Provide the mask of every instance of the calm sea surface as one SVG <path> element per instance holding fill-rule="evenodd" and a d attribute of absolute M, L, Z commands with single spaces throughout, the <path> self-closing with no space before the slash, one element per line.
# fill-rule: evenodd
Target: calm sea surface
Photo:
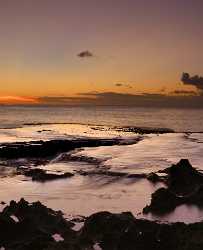
<path fill-rule="evenodd" d="M 168 109 L 152 108 L 148 107 L 144 108 L 126 107 L 112 107 L 110 106 L 100 107 L 34 107 L 0 106 L 0 128 L 9 128 L 21 126 L 26 123 L 32 124 L 33 123 L 74 123 L 85 124 L 108 125 L 128 126 L 149 127 L 165 127 L 174 129 L 176 131 L 187 131 L 198 132 L 203 131 L 203 109 Z"/>

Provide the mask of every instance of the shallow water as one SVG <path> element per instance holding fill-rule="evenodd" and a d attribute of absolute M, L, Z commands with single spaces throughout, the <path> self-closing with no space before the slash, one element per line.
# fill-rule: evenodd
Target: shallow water
<path fill-rule="evenodd" d="M 77 174 L 78 170 L 89 171 L 107 169 L 114 172 L 137 173 L 148 173 L 169 167 L 183 158 L 188 158 L 194 167 L 203 170 L 203 133 L 174 133 L 159 135 L 153 134 L 141 135 L 114 130 L 113 126 L 124 126 L 129 125 L 145 127 L 168 127 L 180 131 L 202 131 L 203 119 L 203 112 L 199 110 L 148 109 L 119 107 L 75 108 L 54 108 L 2 107 L 0 111 L 0 142 L 10 142 L 39 140 L 93 138 L 123 138 L 128 143 L 134 141 L 139 137 L 143 138 L 139 142 L 129 145 L 122 145 L 88 148 L 72 151 L 70 156 L 74 156 L 74 162 L 59 156 L 53 158 L 47 166 L 38 166 L 53 172 L 72 172 L 76 174 L 73 178 L 42 183 L 33 182 L 28 178 L 21 176 L 13 176 L 11 169 L 0 165 L 0 173 L 2 177 L 0 183 L 0 199 L 8 202 L 12 199 L 18 200 L 22 197 L 30 201 L 39 200 L 51 208 L 64 211 L 66 215 L 88 215 L 103 210 L 114 212 L 130 211 L 139 217 L 144 217 L 140 212 L 150 201 L 151 193 L 163 185 L 154 185 L 145 179 L 132 179 L 113 177 L 102 175 L 82 176 Z M 203 212 L 195 206 L 180 206 L 172 213 L 162 216 L 147 215 L 145 218 L 172 222 L 176 221 L 193 222 L 202 220 Z M 75 121 L 79 124 L 69 124 Z M 28 122 L 31 125 L 23 125 Z M 22 166 L 24 161 L 21 158 Z M 90 159 L 96 160 L 91 162 Z"/>

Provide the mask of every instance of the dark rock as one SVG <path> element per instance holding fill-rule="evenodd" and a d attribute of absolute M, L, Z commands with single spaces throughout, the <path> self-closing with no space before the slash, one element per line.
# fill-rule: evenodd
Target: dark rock
<path fill-rule="evenodd" d="M 92 138 L 94 139 L 65 140 L 61 140 L 39 141 L 22 142 L 14 143 L 6 143 L 0 144 L 0 158 L 3 159 L 8 159 L 31 158 L 43 158 L 56 156 L 58 154 L 70 151 L 76 149 L 76 148 L 89 147 L 106 146 L 119 145 L 123 143 L 123 140 L 118 138 L 114 139 L 96 139 Z M 135 141 L 132 142 L 135 143 Z"/>
<path fill-rule="evenodd" d="M 173 249 L 187 250 L 202 249 L 203 245 L 203 241 L 201 238 L 203 227 L 203 222 L 189 225 L 185 225 L 184 223 L 166 224 L 161 224 L 151 221 L 135 219 L 131 213 L 113 214 L 106 212 L 100 212 L 89 217 L 86 221 L 84 226 L 81 231 L 80 236 L 81 242 L 85 242 L 91 244 L 98 242 L 103 250 L 151 250 L 175 250 Z"/>
<path fill-rule="evenodd" d="M 141 178 L 146 178 L 146 174 L 130 174 L 123 172 L 112 171 L 106 170 L 96 170 L 90 171 L 78 170 L 80 171 L 75 171 L 79 174 L 83 176 L 101 175 L 109 176 L 110 177 L 127 178 L 133 178 L 131 179 L 136 178 L 134 179 Z"/>
<path fill-rule="evenodd" d="M 127 178 L 132 178 L 133 180 L 133 178 L 137 179 L 141 178 L 139 179 L 146 178 L 146 174 L 142 173 L 140 174 L 129 174 L 128 173 Z"/>
<path fill-rule="evenodd" d="M 47 173 L 45 170 L 37 168 L 33 169 L 19 168 L 18 171 L 18 173 L 22 174 L 28 177 L 32 177 L 33 182 L 34 181 L 43 182 L 55 180 L 60 179 L 69 178 L 75 175 L 73 174 L 68 172 L 61 174 Z"/>
<path fill-rule="evenodd" d="M 154 183 L 161 181 L 160 180 L 159 176 L 155 173 L 150 173 L 147 177 L 148 180 Z"/>
<path fill-rule="evenodd" d="M 147 213 L 151 212 L 157 214 L 167 213 L 173 210 L 179 205 L 184 202 L 183 201 L 183 200 L 174 194 L 168 189 L 164 188 L 160 188 L 152 194 L 151 203 L 148 207 L 147 205 L 143 210 L 143 213 Z"/>
<path fill-rule="evenodd" d="M 61 212 L 57 212 L 50 209 L 38 202 L 30 204 L 22 198 L 19 202 L 11 201 L 9 206 L 4 209 L 0 216 L 0 245 L 9 250 L 88 250 L 92 250 L 96 242 L 103 250 L 175 250 L 196 250 L 203 249 L 203 241 L 202 237 L 203 227 L 203 222 L 187 225 L 183 223 L 166 224 L 162 224 L 155 222 L 141 219 L 137 219 L 129 212 L 118 214 L 114 214 L 107 212 L 100 212 L 92 215 L 86 219 L 83 228 L 77 233 L 70 228 L 74 225 L 64 219 Z M 60 242 L 55 242 L 52 236 L 58 233 L 64 240 Z M 9 216 L 14 215 L 20 220 L 16 222 Z"/>
<path fill-rule="evenodd" d="M 190 162 L 186 159 L 181 159 L 180 162 L 175 165 L 172 165 L 169 169 L 168 167 L 168 172 L 167 183 L 168 187 L 176 193 L 185 194 L 187 194 L 194 191 L 198 186 L 203 184 L 203 175 L 194 168 L 191 166 Z"/>
<path fill-rule="evenodd" d="M 117 131 L 131 132 L 139 134 L 161 134 L 170 133 L 174 133 L 174 130 L 167 128 L 146 128 L 142 127 L 144 128 L 138 127 L 132 127 L 126 126 L 128 127 L 116 127 L 115 129 L 119 130 Z"/>
<path fill-rule="evenodd" d="M 164 178 L 154 174 L 151 174 L 148 178 L 156 182 L 161 180 L 166 184 L 167 188 L 163 188 L 159 189 L 152 194 L 151 204 L 143 209 L 144 214 L 150 212 L 157 213 L 167 213 L 171 211 L 181 204 L 191 204 L 196 205 L 203 208 L 203 174 L 191 166 L 190 162 L 186 159 L 181 159 L 179 163 L 159 172 L 167 174 Z"/>
<path fill-rule="evenodd" d="M 4 246 L 7 249 L 20 249 L 24 250 L 29 249 L 40 249 L 38 250 L 44 249 L 54 242 L 52 235 L 56 233 L 60 234 L 65 239 L 69 241 L 73 241 L 75 237 L 75 232 L 70 228 L 74 225 L 72 223 L 65 220 L 60 212 L 56 212 L 44 206 L 39 202 L 37 202 L 30 204 L 22 198 L 18 203 L 11 201 L 9 206 L 6 207 L 0 215 L 0 245 Z M 15 222 L 10 216 L 13 215 L 17 217 L 19 221 Z"/>

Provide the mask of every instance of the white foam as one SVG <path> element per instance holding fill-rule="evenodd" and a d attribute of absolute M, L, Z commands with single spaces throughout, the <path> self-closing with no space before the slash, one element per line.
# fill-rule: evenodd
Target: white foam
<path fill-rule="evenodd" d="M 11 215 L 10 218 L 12 218 L 17 224 L 19 221 L 19 220 L 15 215 Z"/>
<path fill-rule="evenodd" d="M 57 242 L 65 241 L 64 240 L 64 238 L 59 234 L 56 234 L 52 235 L 52 238 Z"/>

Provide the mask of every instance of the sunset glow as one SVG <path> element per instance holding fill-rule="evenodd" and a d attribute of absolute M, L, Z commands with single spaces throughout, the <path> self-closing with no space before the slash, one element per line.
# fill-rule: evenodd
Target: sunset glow
<path fill-rule="evenodd" d="M 189 72 L 193 75 L 202 73 L 203 58 L 201 52 L 203 34 L 202 29 L 203 20 L 201 11 L 203 6 L 202 1 L 186 1 L 183 6 L 181 1 L 162 1 L 158 0 L 152 1 L 124 0 L 113 1 L 94 1 L 90 0 L 84 1 L 79 0 L 73 1 L 58 0 L 44 1 L 18 0 L 20 1 L 2 1 L 0 11 L 0 32 L 1 36 L 0 53 L 1 58 L 0 67 L 0 85 L 1 103 L 38 103 L 35 98 L 52 97 L 70 97 L 94 91 L 101 93 L 109 92 L 134 95 L 142 93 L 172 95 L 181 91 L 187 93 L 200 91 L 196 87 L 181 83 L 180 79 L 182 72 Z"/>
<path fill-rule="evenodd" d="M 37 99 L 37 98 L 24 97 L 18 96 L 0 96 L 0 104 L 36 104 L 40 102 Z"/>

